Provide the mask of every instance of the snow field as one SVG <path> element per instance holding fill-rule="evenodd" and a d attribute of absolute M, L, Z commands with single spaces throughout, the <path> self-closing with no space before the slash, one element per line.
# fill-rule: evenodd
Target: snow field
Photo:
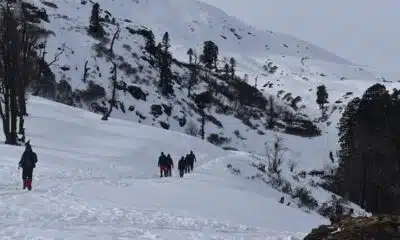
<path fill-rule="evenodd" d="M 247 166 L 249 161 L 245 153 L 224 151 L 199 139 L 178 133 L 111 118 L 108 122 L 101 121 L 99 115 L 44 100 L 32 96 L 29 101 L 29 111 L 30 115 L 27 119 L 27 134 L 30 139 L 34 150 L 38 155 L 39 161 L 34 172 L 33 190 L 29 192 L 21 189 L 20 173 L 17 169 L 17 164 L 24 148 L 0 145 L 2 156 L 0 175 L 0 221 L 2 225 L 0 235 L 2 239 L 120 239 L 289 239 L 302 236 L 312 227 L 326 221 L 316 214 L 307 214 L 296 208 L 286 207 L 277 202 L 279 193 L 265 185 L 258 185 L 232 175 L 226 168 L 226 163 L 234 161 Z M 173 178 L 159 178 L 156 165 L 160 150 L 171 154 L 175 160 L 192 149 L 196 153 L 198 160 L 195 171 L 181 179 L 174 168 Z"/>
<path fill-rule="evenodd" d="M 152 83 L 142 84 L 121 73 L 119 79 L 141 87 L 148 95 L 147 101 L 133 99 L 129 94 L 119 94 L 119 98 L 127 106 L 132 105 L 148 119 L 142 121 L 132 112 L 114 111 L 109 122 L 100 121 L 99 115 L 32 97 L 28 106 L 30 115 L 27 119 L 28 137 L 39 157 L 38 168 L 34 171 L 33 192 L 22 191 L 20 176 L 16 166 L 24 148 L 0 145 L 2 159 L 0 171 L 0 209 L 1 239 L 235 239 L 299 239 L 310 229 L 328 221 L 314 212 L 306 214 L 294 204 L 288 206 L 277 203 L 283 195 L 288 202 L 292 199 L 260 181 L 249 180 L 258 172 L 250 164 L 254 162 L 254 154 L 224 151 L 206 142 L 188 135 L 134 123 L 139 121 L 147 125 L 155 124 L 149 111 L 152 104 L 158 104 L 167 101 L 158 96 Z M 99 1 L 102 9 L 109 10 L 123 30 L 113 50 L 135 68 L 143 65 L 145 71 L 135 74 L 143 79 L 157 79 L 157 71 L 149 68 L 148 63 L 134 58 L 133 53 L 141 56 L 141 47 L 145 42 L 139 35 L 132 36 L 125 28 L 143 25 L 153 29 L 157 42 L 165 31 L 170 32 L 173 55 L 180 61 L 187 59 L 186 51 L 190 47 L 200 50 L 203 40 L 214 40 L 220 48 L 220 57 L 236 57 L 238 75 L 249 74 L 249 84 L 254 84 L 254 78 L 258 76 L 258 86 L 268 95 L 276 96 L 280 90 L 302 98 L 299 104 L 307 107 L 300 111 L 318 120 L 321 112 L 315 102 L 315 88 L 321 84 L 326 85 L 329 96 L 328 112 L 332 114 L 327 122 L 321 122 L 322 137 L 304 138 L 266 130 L 264 135 L 257 134 L 235 118 L 211 112 L 223 125 L 223 130 L 208 122 L 205 129 L 209 133 L 220 133 L 232 139 L 232 145 L 240 150 L 255 153 L 264 158 L 266 142 L 272 143 L 275 134 L 284 138 L 284 144 L 288 149 L 283 166 L 283 175 L 294 187 L 303 186 L 311 190 L 313 196 L 321 203 L 330 199 L 331 193 L 310 185 L 309 178 L 296 182 L 287 166 L 290 161 L 296 161 L 295 172 L 325 169 L 332 165 L 327 154 L 338 150 L 336 125 L 347 100 L 359 96 L 383 74 L 362 69 L 311 44 L 280 33 L 261 32 L 214 8 L 196 1 L 182 0 L 164 0 L 161 6 L 158 0 L 120 2 Z M 46 8 L 51 21 L 43 26 L 55 32 L 48 40 L 48 61 L 52 59 L 58 47 L 65 46 L 65 52 L 52 68 L 58 81 L 67 80 L 73 89 L 86 89 L 82 79 L 84 62 L 88 59 L 90 70 L 89 78 L 107 89 L 111 64 L 103 57 L 99 57 L 93 47 L 97 42 L 86 34 L 92 4 L 81 5 L 80 1 L 60 0 L 56 9 L 42 5 L 41 1 L 32 0 L 36 5 Z M 175 161 L 193 149 L 198 159 L 194 172 L 179 180 L 175 168 L 171 179 L 159 179 L 157 161 L 160 152 L 170 153 Z M 186 100 L 186 90 L 176 90 L 177 97 L 168 103 L 173 105 L 172 116 L 180 115 L 186 105 L 178 106 L 177 101 Z M 172 117 L 162 115 L 157 120 L 168 122 L 172 131 L 183 131 Z M 266 74 L 263 69 L 266 59 L 279 67 L 275 74 Z M 397 75 L 393 74 L 385 84 L 389 88 L 396 86 Z M 228 163 L 242 172 L 239 176 L 234 175 L 227 167 Z M 174 65 L 173 70 L 183 76 L 186 70 Z M 237 129 L 246 140 L 239 139 L 233 134 Z M 116 26 L 108 25 L 106 31 L 113 34 Z M 239 41 L 230 29 L 234 29 L 243 38 Z M 189 114 L 188 121 L 196 120 L 198 116 Z M 200 93 L 206 86 L 199 85 L 195 90 Z M 60 70 L 61 65 L 70 67 L 69 71 Z M 262 86 L 268 82 L 273 84 L 272 88 Z M 343 96 L 348 92 L 354 92 L 349 97 Z"/>

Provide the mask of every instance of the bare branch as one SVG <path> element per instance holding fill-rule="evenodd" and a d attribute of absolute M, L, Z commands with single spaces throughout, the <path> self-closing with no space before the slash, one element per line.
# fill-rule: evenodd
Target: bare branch
<path fill-rule="evenodd" d="M 55 53 L 53 60 L 46 65 L 50 66 L 59 60 L 59 57 L 64 53 L 65 49 L 65 45 L 64 45 L 60 48 L 58 48 L 59 51 Z M 44 55 L 46 54 L 44 53 L 43 53 Z"/>
<path fill-rule="evenodd" d="M 271 143 L 267 144 L 266 149 L 266 157 L 268 161 L 268 169 L 271 174 L 276 174 L 280 175 L 281 170 L 280 168 L 283 162 L 285 153 L 288 149 L 284 146 L 283 142 L 283 138 L 276 135 L 275 140 Z"/>
<path fill-rule="evenodd" d="M 114 43 L 116 39 L 119 39 L 120 29 L 119 24 L 117 24 L 117 29 L 113 36 L 110 46 L 109 52 L 110 51 L 112 53 L 113 53 L 113 49 Z"/>
<path fill-rule="evenodd" d="M 112 74 L 110 78 L 111 82 L 111 98 L 109 101 L 110 106 L 109 107 L 108 111 L 105 113 L 101 119 L 107 121 L 111 114 L 114 107 L 116 106 L 117 102 L 117 88 L 116 90 L 117 82 L 117 64 L 113 61 L 111 61 L 113 65 L 113 66 L 110 73 Z"/>
<path fill-rule="evenodd" d="M 88 61 L 87 59 L 84 65 L 84 71 L 82 80 L 84 84 L 85 82 L 86 84 L 88 73 L 88 72 L 90 68 L 87 67 L 88 63 Z"/>

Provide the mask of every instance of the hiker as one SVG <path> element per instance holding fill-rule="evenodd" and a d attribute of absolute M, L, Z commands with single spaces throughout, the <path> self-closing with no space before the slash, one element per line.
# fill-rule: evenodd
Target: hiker
<path fill-rule="evenodd" d="M 18 165 L 18 169 L 22 168 L 23 169 L 22 173 L 23 185 L 23 189 L 24 189 L 28 188 L 29 192 L 32 188 L 32 180 L 33 170 L 36 166 L 37 160 L 37 156 L 35 152 L 34 153 L 30 144 L 30 140 L 25 144 L 26 148 L 23 153 L 20 161 Z"/>
<path fill-rule="evenodd" d="M 167 156 L 167 176 L 171 177 L 172 175 L 172 168 L 174 168 L 173 160 L 172 159 L 169 153 Z"/>
<path fill-rule="evenodd" d="M 167 175 L 168 168 L 167 165 L 167 158 L 164 153 L 165 152 L 161 152 L 161 154 L 158 161 L 158 166 L 160 169 L 160 177 L 166 177 Z"/>
<path fill-rule="evenodd" d="M 178 166 L 179 174 L 181 178 L 184 176 L 185 166 L 186 168 L 185 162 L 185 158 L 182 156 L 180 160 L 178 162 Z"/>
<path fill-rule="evenodd" d="M 190 154 L 187 156 L 189 156 L 188 161 L 189 159 L 188 164 L 190 168 L 190 171 L 193 171 L 194 166 L 194 162 L 195 162 L 197 161 L 195 156 L 193 152 L 194 151 L 190 151 Z"/>
<path fill-rule="evenodd" d="M 188 154 L 184 157 L 185 165 L 185 173 L 189 173 L 190 171 L 189 156 L 189 154 Z"/>

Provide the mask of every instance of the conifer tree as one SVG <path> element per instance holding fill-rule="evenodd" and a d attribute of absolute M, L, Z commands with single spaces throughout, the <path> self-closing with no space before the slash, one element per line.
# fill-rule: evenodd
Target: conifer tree
<path fill-rule="evenodd" d="M 193 60 L 193 56 L 194 52 L 192 48 L 189 48 L 187 52 L 187 54 L 189 57 L 189 64 L 192 64 Z"/>
<path fill-rule="evenodd" d="M 399 124 L 400 118 L 400 102 L 396 90 L 391 95 L 382 84 L 375 84 L 366 90 L 361 99 L 356 98 L 349 102 L 339 123 L 339 141 L 340 145 L 339 156 L 339 166 L 333 179 L 337 185 L 336 189 L 339 194 L 346 197 L 351 201 L 357 203 L 368 211 L 375 213 L 383 213 L 396 214 L 400 213 L 400 209 L 397 204 L 400 200 L 400 177 L 398 173 L 400 170 L 400 151 L 398 151 L 400 144 L 399 136 L 400 134 L 400 128 Z"/>
<path fill-rule="evenodd" d="M 188 81 L 188 97 L 191 97 L 191 90 L 195 84 L 196 85 L 198 83 L 199 65 L 199 60 L 196 52 L 191 48 L 189 48 L 187 52 L 187 53 L 189 57 L 189 67 L 190 73 Z"/>
<path fill-rule="evenodd" d="M 170 40 L 168 32 L 165 32 L 163 36 L 162 42 L 158 44 L 157 50 L 159 71 L 160 73 L 160 78 L 159 85 L 161 92 L 164 96 L 168 96 L 174 92 L 172 84 L 172 73 L 171 71 L 172 57 L 171 53 L 169 51 L 170 44 Z"/>
<path fill-rule="evenodd" d="M 91 16 L 90 19 L 90 23 L 88 32 L 94 37 L 97 38 L 101 38 L 104 36 L 105 32 L 101 24 L 100 13 L 100 7 L 99 3 L 95 3 L 92 8 Z"/>
<path fill-rule="evenodd" d="M 321 85 L 317 87 L 317 98 L 316 102 L 319 106 L 321 110 L 323 109 L 325 104 L 328 103 L 328 94 L 325 85 Z"/>
<path fill-rule="evenodd" d="M 236 61 L 232 56 L 229 61 L 230 65 L 230 70 L 232 79 L 235 77 L 235 73 Z"/>
<path fill-rule="evenodd" d="M 218 47 L 214 42 L 210 41 L 205 41 L 204 44 L 203 48 L 203 52 L 201 56 L 200 55 L 200 60 L 209 70 L 213 69 L 217 70 L 218 52 Z"/>
<path fill-rule="evenodd" d="M 206 108 L 208 108 L 212 102 L 212 94 L 210 91 L 206 91 L 196 95 L 195 100 L 196 103 L 198 108 L 201 115 L 201 125 L 200 134 L 202 139 L 205 139 L 205 133 L 206 115 L 206 111 L 205 113 Z"/>

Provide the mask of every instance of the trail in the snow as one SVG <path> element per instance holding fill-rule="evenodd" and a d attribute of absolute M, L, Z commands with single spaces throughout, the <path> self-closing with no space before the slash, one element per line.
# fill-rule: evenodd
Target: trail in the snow
<path fill-rule="evenodd" d="M 0 221 L 9 223 L 1 225 L 0 236 L 7 236 L 11 239 L 18 239 L 37 233 L 44 237 L 54 231 L 60 231 L 59 238 L 45 238 L 49 239 L 74 239 L 78 236 L 88 238 L 92 234 L 97 235 L 91 228 L 99 228 L 104 229 L 100 236 L 115 239 L 133 238 L 138 239 L 172 239 L 176 237 L 187 237 L 187 239 L 283 239 L 283 237 L 293 236 L 293 233 L 283 233 L 250 226 L 234 224 L 209 219 L 180 216 L 172 213 L 165 209 L 135 209 L 134 205 L 130 207 L 107 207 L 99 203 L 85 201 L 76 194 L 74 188 L 86 183 L 89 192 L 90 185 L 112 184 L 116 189 L 121 187 L 117 182 L 103 177 L 98 178 L 76 179 L 61 178 L 42 181 L 40 186 L 30 192 L 23 190 L 4 191 L 4 187 L 0 189 L 0 195 L 2 199 L 0 206 L 1 212 Z M 166 184 L 167 181 L 176 180 L 177 176 L 170 179 L 156 179 L 152 178 L 146 179 L 156 184 Z M 118 181 L 130 180 L 142 181 L 145 179 L 123 178 Z M 103 197 L 99 195 L 96 199 L 101 201 Z"/>
<path fill-rule="evenodd" d="M 32 96 L 30 108 L 33 113 L 25 120 L 34 151 L 38 154 L 38 163 L 33 174 L 33 191 L 22 190 L 21 171 L 17 171 L 17 165 L 23 151 L 23 147 L 0 145 L 2 156 L 0 171 L 0 239 L 64 239 L 71 240 L 102 239 L 166 239 L 176 240 L 201 239 L 289 239 L 293 236 L 302 237 L 306 231 L 326 221 L 314 213 L 308 214 L 294 206 L 290 207 L 277 203 L 282 194 L 264 183 L 248 180 L 245 174 L 255 174 L 258 170 L 251 166 L 252 160 L 245 153 L 224 151 L 200 139 L 181 134 L 119 120 L 111 119 L 106 122 L 100 120 L 98 115 L 44 100 Z M 157 160 L 161 150 L 171 154 L 176 167 L 179 157 L 191 151 L 195 152 L 197 159 L 195 171 L 180 178 L 175 167 L 172 178 L 160 178 Z M 234 176 L 226 166 L 230 163 L 244 171 L 244 176 Z"/>

